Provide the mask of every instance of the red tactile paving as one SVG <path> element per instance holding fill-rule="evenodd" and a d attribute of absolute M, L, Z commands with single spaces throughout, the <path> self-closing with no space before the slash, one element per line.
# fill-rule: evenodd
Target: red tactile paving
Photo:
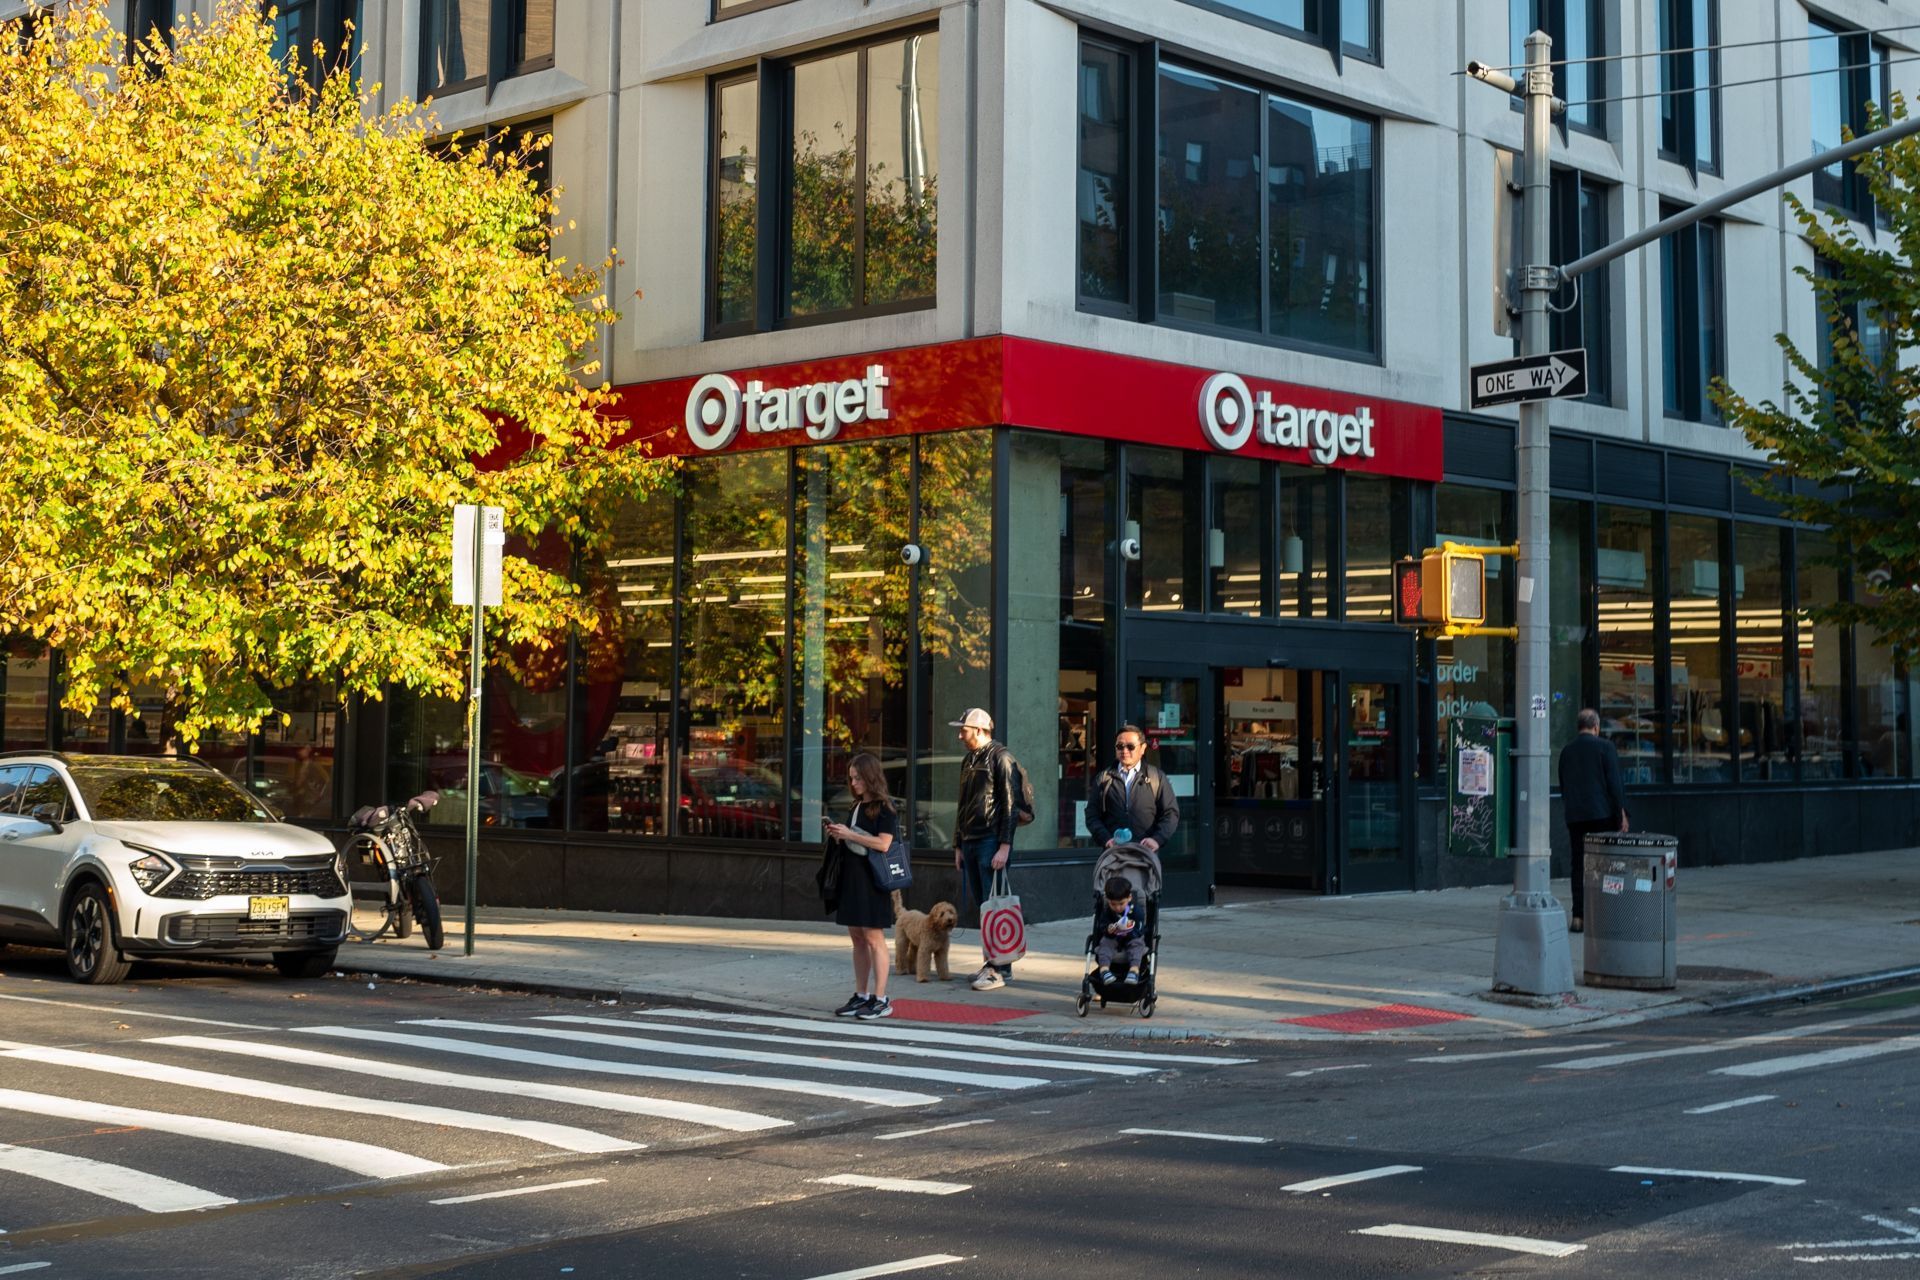
<path fill-rule="evenodd" d="M 1374 1032 L 1471 1019 L 1473 1015 L 1401 1004 L 1385 1005 L 1310 1016 L 1281 1019 L 1277 1021 L 1340 1032 Z"/>
<path fill-rule="evenodd" d="M 976 1025 L 986 1025 L 1008 1021 L 1034 1015 L 1037 1011 L 1013 1009 L 985 1003 L 952 1003 L 937 1001 L 895 999 L 891 1002 L 896 1019 Z"/>

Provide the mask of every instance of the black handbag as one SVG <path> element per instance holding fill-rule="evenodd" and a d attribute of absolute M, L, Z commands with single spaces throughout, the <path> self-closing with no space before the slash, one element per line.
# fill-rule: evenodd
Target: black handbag
<path fill-rule="evenodd" d="M 912 874 L 908 851 L 897 838 L 886 852 L 862 849 L 858 846 L 848 846 L 858 853 L 863 854 L 877 887 L 882 894 L 905 890 L 912 885 Z M 862 830 L 859 826 L 860 806 L 856 806 L 848 824 L 856 830 Z"/>
<path fill-rule="evenodd" d="M 823 858 L 816 877 L 825 912 L 837 911 L 841 889 L 842 862 L 839 843 L 830 837 L 822 837 Z"/>

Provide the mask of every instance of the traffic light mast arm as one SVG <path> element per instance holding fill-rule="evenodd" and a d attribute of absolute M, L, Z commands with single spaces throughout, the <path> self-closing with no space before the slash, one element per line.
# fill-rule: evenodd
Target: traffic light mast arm
<path fill-rule="evenodd" d="M 1518 628 L 1513 626 L 1485 626 L 1469 624 L 1451 624 L 1444 627 L 1429 629 L 1428 634 L 1435 638 L 1494 637 L 1518 639 Z"/>
<path fill-rule="evenodd" d="M 1457 553 L 1473 554 L 1483 556 L 1499 556 L 1513 558 L 1519 556 L 1519 547 L 1514 544 L 1491 546 L 1442 541 L 1441 550 Z"/>

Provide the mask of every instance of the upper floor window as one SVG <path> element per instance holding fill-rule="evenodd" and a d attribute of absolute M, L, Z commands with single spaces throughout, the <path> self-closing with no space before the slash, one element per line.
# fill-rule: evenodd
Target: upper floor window
<path fill-rule="evenodd" d="M 1609 117 L 1604 103 L 1597 100 L 1606 97 L 1606 62 L 1594 61 L 1608 54 L 1607 0 L 1509 0 L 1510 36 L 1510 61 L 1516 68 L 1525 65 L 1525 38 L 1535 30 L 1542 30 L 1553 39 L 1550 55 L 1554 65 L 1555 94 L 1567 103 L 1565 125 L 1605 136 Z"/>
<path fill-rule="evenodd" d="M 134 51 L 136 45 L 153 40 L 170 47 L 176 12 L 176 0 L 129 0 L 127 31 L 130 56 Z"/>
<path fill-rule="evenodd" d="M 1378 59 L 1377 0 L 1187 0 L 1191 3 L 1245 17 L 1312 40 L 1329 48 L 1371 59 Z"/>
<path fill-rule="evenodd" d="M 1719 137 L 1719 11 L 1718 0 L 1659 0 L 1659 31 L 1661 50 L 1661 152 L 1699 171 L 1720 172 Z"/>
<path fill-rule="evenodd" d="M 1884 113 L 1887 107 L 1887 47 L 1872 40 L 1865 32 L 1838 29 L 1825 23 L 1809 21 L 1808 80 L 1812 109 L 1812 152 L 1816 154 L 1842 145 L 1844 131 L 1859 136 L 1871 128 L 1869 109 L 1875 106 Z M 1866 183 L 1851 162 L 1841 162 L 1816 171 L 1812 178 L 1815 203 L 1841 210 L 1863 222 L 1875 221 L 1873 201 Z"/>
<path fill-rule="evenodd" d="M 1089 310 L 1349 353 L 1373 353 L 1377 345 L 1375 121 L 1191 67 L 1167 63 L 1152 68 L 1147 53 L 1088 40 L 1082 46 L 1079 285 L 1080 305 Z M 1155 162 L 1148 171 L 1141 135 L 1151 128 Z"/>
<path fill-rule="evenodd" d="M 771 64 L 770 79 L 736 78 L 714 83 L 709 326 L 714 335 L 932 306 L 936 289 L 939 138 L 939 36 L 930 29 L 787 64 Z M 760 156 L 762 142 L 780 148 L 771 158 Z"/>
<path fill-rule="evenodd" d="M 712 0 L 712 17 L 717 20 L 773 7 L 791 2 L 791 0 Z"/>
<path fill-rule="evenodd" d="M 1719 416 L 1707 396 L 1711 381 L 1725 373 L 1724 232 L 1719 221 L 1706 218 L 1661 239 L 1663 352 L 1666 415 L 1701 422 L 1717 421 Z M 1662 219 L 1681 212 L 1680 208 L 1662 203 Z"/>
<path fill-rule="evenodd" d="M 290 65 L 307 84 L 317 88 L 334 66 L 349 65 L 357 55 L 363 29 L 361 0 L 273 0 L 262 7 L 275 10 L 273 56 L 284 65 Z M 174 5 L 166 0 L 135 0 L 131 17 L 135 37 L 144 40 L 155 26 L 166 35 L 173 24 Z"/>
<path fill-rule="evenodd" d="M 451 93 L 553 65 L 555 0 L 424 0 L 421 15 L 421 60 L 419 96 Z"/>
<path fill-rule="evenodd" d="M 1613 268 L 1609 265 L 1586 273 L 1579 278 L 1577 303 L 1564 310 L 1552 310 L 1549 315 L 1550 341 L 1555 350 L 1582 347 L 1588 351 L 1588 402 L 1611 404 L 1611 276 Z M 1613 187 L 1574 170 L 1555 170 L 1552 175 L 1551 260 L 1565 264 L 1612 243 L 1610 206 Z M 1564 304 L 1556 297 L 1555 308 Z"/>

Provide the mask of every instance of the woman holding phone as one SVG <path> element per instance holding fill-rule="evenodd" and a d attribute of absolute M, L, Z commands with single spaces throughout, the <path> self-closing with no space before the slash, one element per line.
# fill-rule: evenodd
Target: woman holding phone
<path fill-rule="evenodd" d="M 856 803 L 846 823 L 827 822 L 824 832 L 840 844 L 840 889 L 835 921 L 848 928 L 853 954 L 855 992 L 834 1013 L 863 1020 L 888 1017 L 893 1013 L 885 991 L 892 961 L 884 932 L 894 921 L 891 896 L 880 891 L 867 856 L 869 852 L 889 852 L 898 834 L 898 819 L 878 760 L 871 753 L 858 753 L 848 762 L 847 783 Z"/>

